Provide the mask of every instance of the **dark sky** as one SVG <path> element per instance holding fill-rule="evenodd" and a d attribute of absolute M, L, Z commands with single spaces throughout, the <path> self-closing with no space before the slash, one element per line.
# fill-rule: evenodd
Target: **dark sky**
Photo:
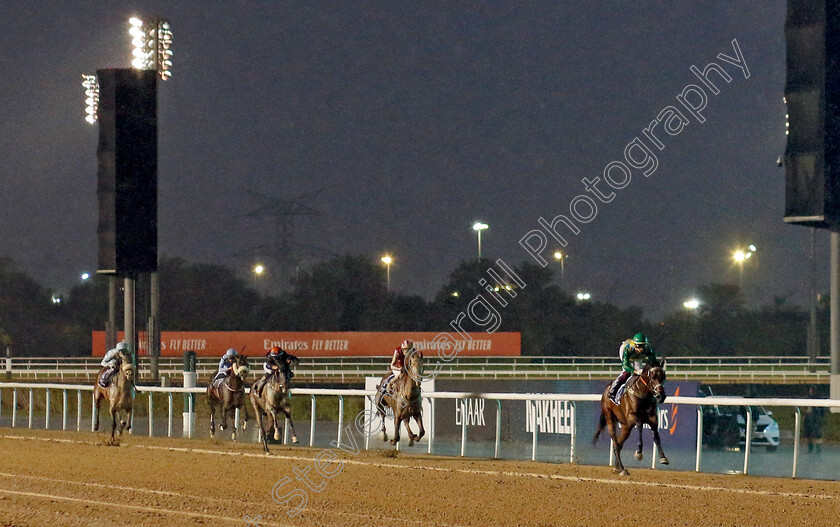
<path fill-rule="evenodd" d="M 783 225 L 784 175 L 774 162 L 784 149 L 784 1 L 696 2 L 692 1 L 491 3 L 457 2 L 390 3 L 374 6 L 353 2 L 132 2 L 118 7 L 102 2 L 17 2 L 0 17 L 0 79 L 2 176 L 0 250 L 50 287 L 66 291 L 82 271 L 96 268 L 96 128 L 85 124 L 81 75 L 103 67 L 129 66 L 128 16 L 161 14 L 171 21 L 174 34 L 174 77 L 160 86 L 159 241 L 161 254 L 247 270 L 270 251 L 249 249 L 274 242 L 273 222 L 244 217 L 256 204 L 247 191 L 285 198 L 324 189 L 310 204 L 325 215 L 298 219 L 297 241 L 336 253 L 393 254 L 392 284 L 399 291 L 433 296 L 459 261 L 476 255 L 475 220 L 490 224 L 482 239 L 485 255 L 515 263 L 530 258 L 517 242 L 543 218 L 568 213 L 570 200 L 584 191 L 581 179 L 598 177 L 609 162 L 622 159 L 624 148 L 689 83 L 699 83 L 688 68 L 719 62 L 734 79 L 709 98 L 703 125 L 693 119 L 680 135 L 664 138 L 657 171 L 647 178 L 639 173 L 570 240 L 565 285 L 622 306 L 641 305 L 652 318 L 679 307 L 698 284 L 738 280 L 730 255 L 737 244 L 755 243 L 760 250 L 744 269 L 744 287 L 752 305 L 768 304 L 774 295 L 790 295 L 791 302 L 805 303 L 809 230 Z M 738 41 L 751 76 L 715 58 L 719 52 L 733 56 L 732 38 Z M 820 285 L 827 287 L 827 235 L 819 233 Z M 299 253 L 306 266 L 326 253 Z"/>

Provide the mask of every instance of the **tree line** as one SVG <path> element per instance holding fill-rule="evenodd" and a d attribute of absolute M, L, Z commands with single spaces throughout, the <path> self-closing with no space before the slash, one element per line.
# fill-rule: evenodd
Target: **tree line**
<path fill-rule="evenodd" d="M 300 273 L 282 294 L 259 294 L 250 282 L 224 266 L 189 262 L 179 258 L 162 258 L 159 267 L 161 329 L 170 331 L 452 331 L 449 323 L 477 295 L 492 296 L 479 281 L 495 263 L 487 259 L 460 262 L 433 299 L 387 291 L 382 266 L 367 256 L 347 255 L 325 260 Z M 669 356 L 805 355 L 808 312 L 777 297 L 772 305 L 750 309 L 737 285 L 709 284 L 698 287 L 699 309 L 679 309 L 656 321 L 645 319 L 642 307 L 621 307 L 595 299 L 580 301 L 553 282 L 552 270 L 526 262 L 512 268 L 527 286 L 498 294 L 509 302 L 499 310 L 503 322 L 499 330 L 521 332 L 523 355 L 558 356 L 609 356 L 615 354 L 621 341 L 640 331 L 647 333 L 657 354 Z M 56 304 L 51 299 L 54 293 L 17 267 L 11 259 L 0 258 L 0 345 L 11 348 L 15 356 L 60 356 L 91 355 L 91 331 L 104 330 L 108 307 L 107 278 L 98 275 L 76 285 Z M 818 316 L 822 355 L 828 353 L 828 302 L 821 303 Z M 142 313 L 148 313 L 148 298 L 141 280 L 137 295 L 138 329 L 144 326 Z M 122 295 L 118 293 L 117 322 L 122 325 Z"/>

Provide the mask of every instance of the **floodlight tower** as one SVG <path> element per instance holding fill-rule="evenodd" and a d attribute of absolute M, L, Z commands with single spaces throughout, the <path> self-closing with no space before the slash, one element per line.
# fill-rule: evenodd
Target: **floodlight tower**
<path fill-rule="evenodd" d="M 168 80 L 172 73 L 172 32 L 168 21 L 157 17 L 145 20 L 134 16 L 127 22 L 133 47 L 131 64 L 138 74 L 132 74 L 130 69 L 101 69 L 94 75 L 83 75 L 87 123 L 100 125 L 98 189 L 100 207 L 99 246 L 99 272 L 109 277 L 109 317 L 106 340 L 109 347 L 116 345 L 117 336 L 115 315 L 116 277 L 123 277 L 125 281 L 125 314 L 124 325 L 125 337 L 136 359 L 138 348 L 135 330 L 134 298 L 136 277 L 144 273 L 150 273 L 150 304 L 148 326 L 148 351 L 152 364 L 152 377 L 157 380 L 157 357 L 159 353 L 159 311 L 157 263 L 157 78 Z"/>

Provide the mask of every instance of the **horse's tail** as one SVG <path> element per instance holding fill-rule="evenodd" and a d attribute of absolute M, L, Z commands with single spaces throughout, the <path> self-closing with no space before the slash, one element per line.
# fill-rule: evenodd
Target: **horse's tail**
<path fill-rule="evenodd" d="M 599 423 L 596 431 L 591 444 L 595 445 L 600 435 L 606 426 L 606 415 L 602 412 L 599 419 Z"/>

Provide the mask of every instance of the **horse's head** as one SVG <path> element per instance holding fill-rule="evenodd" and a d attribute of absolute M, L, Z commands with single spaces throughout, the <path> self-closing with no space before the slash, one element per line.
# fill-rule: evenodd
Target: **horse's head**
<path fill-rule="evenodd" d="M 248 365 L 247 357 L 241 356 L 232 364 L 232 368 L 234 375 L 238 376 L 244 381 L 249 373 L 250 371 Z"/>
<path fill-rule="evenodd" d="M 423 374 L 423 352 L 414 348 L 406 354 L 406 369 L 412 378 L 419 382 Z"/>
<path fill-rule="evenodd" d="M 664 385 L 666 375 L 663 364 L 657 362 L 645 367 L 643 373 L 643 377 L 646 377 L 648 388 L 652 393 L 658 404 L 662 404 L 666 400 L 666 395 Z"/>
<path fill-rule="evenodd" d="M 134 383 L 135 377 L 135 371 L 133 366 L 130 361 L 124 360 L 121 365 L 120 368 L 122 374 L 125 378 L 128 383 Z"/>

